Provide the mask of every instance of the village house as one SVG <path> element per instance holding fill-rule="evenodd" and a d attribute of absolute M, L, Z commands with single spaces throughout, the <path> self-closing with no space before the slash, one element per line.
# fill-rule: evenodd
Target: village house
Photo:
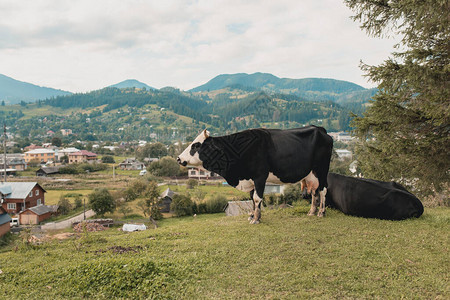
<path fill-rule="evenodd" d="M 11 217 L 10 216 L 5 209 L 1 206 L 0 207 L 0 237 L 6 234 L 6 233 L 10 232 L 11 221 Z"/>
<path fill-rule="evenodd" d="M 43 163 L 47 163 L 49 161 L 55 161 L 55 151 L 49 149 L 45 149 L 41 148 L 40 149 L 36 149 L 25 152 L 24 158 L 26 163 L 35 162 Z"/>
<path fill-rule="evenodd" d="M 188 171 L 188 177 L 194 179 L 217 179 L 221 178 L 220 175 L 217 174 L 213 172 L 207 170 L 201 167 L 190 167 Z"/>
<path fill-rule="evenodd" d="M 81 163 L 86 162 L 93 161 L 97 160 L 97 154 L 90 152 L 86 150 L 81 150 L 81 151 L 70 153 L 68 154 L 69 162 L 70 163 Z"/>
<path fill-rule="evenodd" d="M 56 156 L 57 160 L 61 161 L 61 159 L 65 156 L 69 157 L 68 156 L 68 155 L 75 152 L 79 152 L 81 150 L 73 147 L 68 147 L 70 148 L 65 148 L 57 150 L 56 152 Z"/>
<path fill-rule="evenodd" d="M 32 144 L 24 148 L 24 151 L 29 151 L 37 149 L 41 149 L 44 147 L 40 146 L 33 144 Z"/>
<path fill-rule="evenodd" d="M 342 142 L 346 143 L 350 142 L 354 140 L 354 137 L 353 137 L 347 133 L 342 131 L 338 132 L 329 132 L 328 135 L 329 135 L 334 139 L 332 140 Z"/>
<path fill-rule="evenodd" d="M 13 169 L 18 171 L 22 171 L 27 169 L 27 164 L 25 160 L 22 156 L 21 154 L 7 154 L 6 161 L 6 168 L 9 169 Z M 0 158 L 0 168 L 4 169 L 4 158 L 2 155 Z"/>
<path fill-rule="evenodd" d="M 352 152 L 346 149 L 337 149 L 335 150 L 339 160 L 352 159 Z"/>
<path fill-rule="evenodd" d="M 119 167 L 123 170 L 141 170 L 145 169 L 145 164 L 139 161 L 135 159 L 137 158 L 128 158 L 126 159 L 120 163 L 119 162 Z"/>
<path fill-rule="evenodd" d="M 10 214 L 16 214 L 28 208 L 36 206 L 41 204 L 45 204 L 45 197 L 44 193 L 47 192 L 36 182 L 0 182 L 0 196 L 2 200 L 1 206 Z"/>
<path fill-rule="evenodd" d="M 73 133 L 71 129 L 62 129 L 60 130 L 62 135 L 65 136 L 67 136 Z"/>

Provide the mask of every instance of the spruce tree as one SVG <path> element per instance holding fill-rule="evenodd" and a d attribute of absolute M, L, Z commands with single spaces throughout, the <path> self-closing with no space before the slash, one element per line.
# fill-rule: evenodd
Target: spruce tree
<path fill-rule="evenodd" d="M 450 134 L 449 105 L 450 63 L 448 53 L 450 46 L 449 2 L 445 0 L 345 0 L 346 5 L 356 14 L 351 18 L 361 23 L 361 28 L 374 37 L 398 36 L 402 39 L 395 47 L 396 51 L 379 66 L 370 66 L 362 63 L 361 67 L 370 80 L 378 84 L 379 92 L 374 96 L 370 106 L 362 116 L 357 116 L 353 119 L 354 133 L 359 137 L 360 143 L 357 153 L 361 168 L 366 176 L 383 180 L 398 180 L 414 185 L 417 193 L 424 195 L 442 191 L 448 185 L 450 170 Z"/>

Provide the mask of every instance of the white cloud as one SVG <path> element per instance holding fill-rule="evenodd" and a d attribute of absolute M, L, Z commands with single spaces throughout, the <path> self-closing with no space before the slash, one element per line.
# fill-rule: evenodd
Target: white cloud
<path fill-rule="evenodd" d="M 348 17 L 353 13 L 337 0 L 226 1 L 212 0 L 182 1 L 104 0 L 100 1 L 32 0 L 21 1 L 1 0 L 0 5 L 0 73 L 23 81 L 77 92 L 97 89 L 130 78 L 135 78 L 157 88 L 170 85 L 185 89 L 193 88 L 222 73 L 252 72 L 267 72 L 282 77 L 298 78 L 309 77 L 328 77 L 345 80 L 368 86 L 358 67 L 360 59 L 376 65 L 392 51 L 393 40 L 377 40 L 368 37 Z"/>

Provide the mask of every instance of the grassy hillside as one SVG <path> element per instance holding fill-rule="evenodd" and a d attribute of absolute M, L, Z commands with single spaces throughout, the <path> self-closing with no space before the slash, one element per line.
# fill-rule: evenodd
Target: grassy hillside
<path fill-rule="evenodd" d="M 245 216 L 227 217 L 222 214 L 163 220 L 160 228 L 128 234 L 113 228 L 99 233 L 82 234 L 63 241 L 53 240 L 38 246 L 26 246 L 19 241 L 17 250 L 0 253 L 1 283 L 0 298 L 54 299 L 69 298 L 110 298 L 231 299 L 248 298 L 267 299 L 345 298 L 412 299 L 448 299 L 450 295 L 448 253 L 450 221 L 450 209 L 427 209 L 421 218 L 397 222 L 349 217 L 331 209 L 326 218 L 307 217 L 308 204 L 304 201 L 293 208 L 282 210 L 264 210 L 261 224 L 254 226 L 248 224 Z"/>

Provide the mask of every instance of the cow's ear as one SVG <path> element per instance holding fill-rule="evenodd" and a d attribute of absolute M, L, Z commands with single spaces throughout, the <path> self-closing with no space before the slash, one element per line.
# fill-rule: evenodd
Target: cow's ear
<path fill-rule="evenodd" d="M 208 138 L 210 135 L 210 133 L 206 128 L 203 132 L 205 138 Z"/>

